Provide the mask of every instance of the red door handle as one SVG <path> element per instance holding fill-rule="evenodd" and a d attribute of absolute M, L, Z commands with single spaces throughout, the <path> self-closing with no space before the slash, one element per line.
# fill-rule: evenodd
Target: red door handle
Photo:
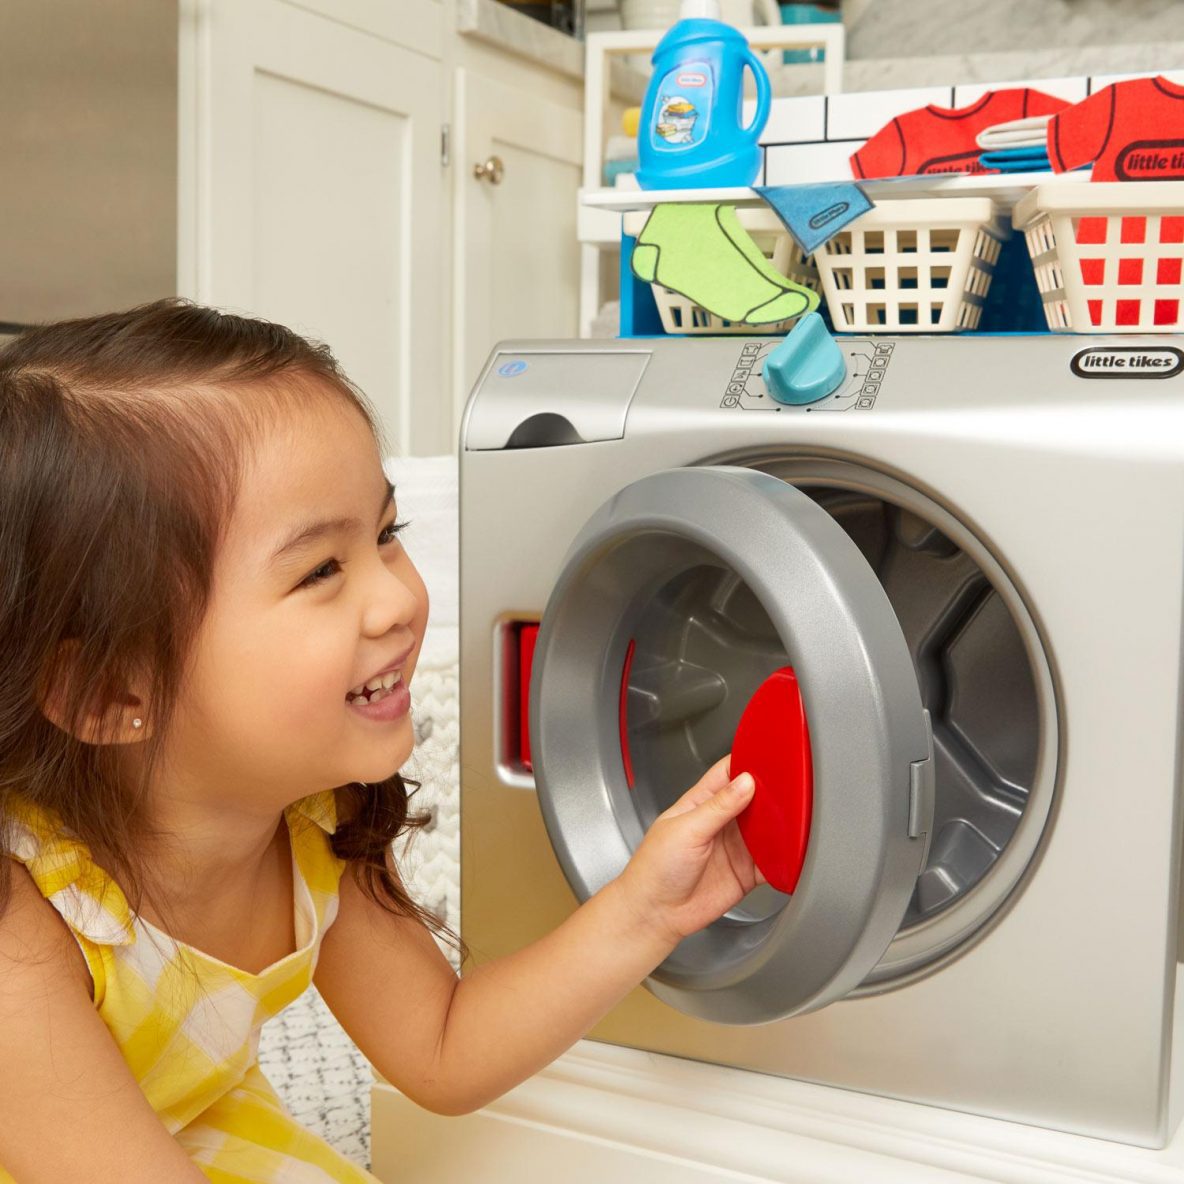
<path fill-rule="evenodd" d="M 813 791 L 811 753 L 807 719 L 797 678 L 789 666 L 776 671 L 760 685 L 746 707 L 736 730 L 729 769 L 733 778 L 745 771 L 754 775 L 755 796 L 737 820 L 742 836 L 757 866 L 772 887 L 791 894 L 797 886 L 807 850 L 811 820 Z"/>

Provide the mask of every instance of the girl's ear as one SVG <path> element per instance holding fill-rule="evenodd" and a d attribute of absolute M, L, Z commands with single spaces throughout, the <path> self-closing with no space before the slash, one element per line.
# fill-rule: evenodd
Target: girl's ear
<path fill-rule="evenodd" d="M 98 686 L 78 696 L 75 691 L 80 675 L 78 668 L 78 644 L 72 640 L 61 643 L 51 671 L 37 692 L 42 715 L 55 726 L 85 744 L 98 745 L 136 743 L 145 739 L 150 731 L 143 707 L 145 697 L 130 690 L 118 690 L 109 686 Z"/>

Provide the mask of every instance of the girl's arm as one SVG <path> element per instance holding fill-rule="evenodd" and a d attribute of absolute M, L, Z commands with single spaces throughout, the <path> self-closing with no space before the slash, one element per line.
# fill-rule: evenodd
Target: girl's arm
<path fill-rule="evenodd" d="M 50 1184 L 85 1180 L 89 1184 L 209 1183 L 154 1113 L 91 1001 L 89 971 L 66 925 L 42 896 L 23 865 L 10 866 L 11 895 L 0 919 L 0 1071 L 0 1168 L 22 1184 Z"/>
<path fill-rule="evenodd" d="M 750 776 L 729 785 L 726 757 L 652 826 L 625 871 L 546 936 L 514 954 L 497 959 L 458 979 L 428 932 L 417 922 L 393 915 L 366 898 L 349 874 L 342 878 L 340 912 L 325 936 L 314 981 L 331 1009 L 379 1073 L 418 1103 L 439 1113 L 458 1114 L 476 1110 L 545 1066 L 582 1036 L 669 954 L 679 940 L 726 912 L 754 886 L 758 877 L 733 821 L 753 794 Z"/>

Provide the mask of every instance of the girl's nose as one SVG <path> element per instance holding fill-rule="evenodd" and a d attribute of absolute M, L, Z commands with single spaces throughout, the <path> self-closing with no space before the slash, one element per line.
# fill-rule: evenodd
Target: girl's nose
<path fill-rule="evenodd" d="M 401 573 L 380 562 L 374 566 L 366 589 L 362 631 L 368 636 L 379 637 L 396 627 L 410 625 L 419 611 L 422 586 L 418 580 L 403 578 Z"/>

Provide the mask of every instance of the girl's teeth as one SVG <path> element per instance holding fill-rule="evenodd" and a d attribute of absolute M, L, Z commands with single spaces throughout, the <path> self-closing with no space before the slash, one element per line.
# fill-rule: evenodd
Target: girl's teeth
<path fill-rule="evenodd" d="M 401 672 L 396 671 L 375 677 L 347 692 L 347 699 L 352 703 L 356 697 L 365 701 L 368 693 L 372 694 L 384 690 L 389 690 L 401 681 Z"/>
<path fill-rule="evenodd" d="M 351 692 L 347 695 L 347 701 L 352 705 L 359 705 L 376 702 L 388 696 L 392 690 L 401 680 L 401 675 L 393 673 L 365 684 L 365 692 L 358 694 Z M 377 681 L 382 684 L 376 689 L 370 685 Z"/>

